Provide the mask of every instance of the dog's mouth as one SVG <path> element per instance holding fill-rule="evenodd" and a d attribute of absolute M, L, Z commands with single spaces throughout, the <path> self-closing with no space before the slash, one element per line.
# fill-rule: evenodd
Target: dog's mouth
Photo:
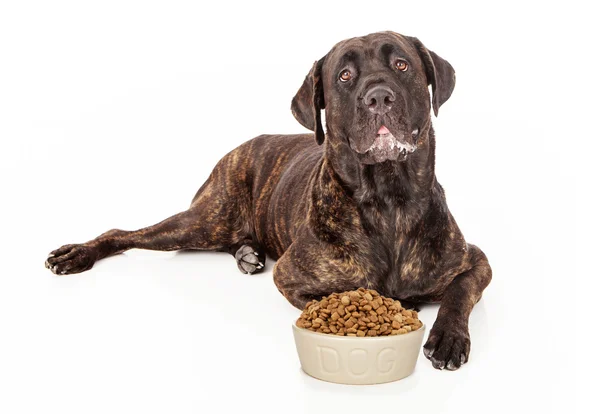
<path fill-rule="evenodd" d="M 377 163 L 389 160 L 394 160 L 405 161 L 409 154 L 412 153 L 417 149 L 417 146 L 404 140 L 404 133 L 399 133 L 393 135 L 388 128 L 382 125 L 377 132 L 376 137 L 373 142 L 362 155 L 363 161 L 366 163 Z M 415 131 L 413 131 L 413 138 L 415 135 Z"/>

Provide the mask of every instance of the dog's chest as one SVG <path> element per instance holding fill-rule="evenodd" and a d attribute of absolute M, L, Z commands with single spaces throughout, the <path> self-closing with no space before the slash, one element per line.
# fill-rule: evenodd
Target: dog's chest
<path fill-rule="evenodd" d="M 360 253 L 364 260 L 369 262 L 368 283 L 383 293 L 393 297 L 402 298 L 432 294 L 446 285 L 446 281 L 457 267 L 461 264 L 465 249 L 464 241 L 458 229 L 453 226 L 454 222 L 441 214 L 434 212 L 423 213 L 405 206 L 393 208 L 376 208 L 369 212 L 363 210 L 361 217 L 362 231 L 364 231 L 364 250 Z"/>

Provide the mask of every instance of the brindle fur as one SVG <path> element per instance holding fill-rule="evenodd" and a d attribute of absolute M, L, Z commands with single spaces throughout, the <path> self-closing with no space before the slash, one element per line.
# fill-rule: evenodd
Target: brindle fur
<path fill-rule="evenodd" d="M 314 134 L 292 135 L 263 135 L 246 142 L 223 157 L 194 197 L 189 209 L 150 227 L 135 231 L 112 230 L 86 243 L 64 246 L 52 252 L 45 264 L 56 274 L 78 273 L 90 269 L 97 260 L 135 248 L 169 251 L 183 249 L 226 251 L 235 256 L 240 270 L 249 274 L 262 271 L 266 254 L 277 261 L 273 270 L 274 282 L 282 294 L 297 308 L 303 308 L 307 301 L 335 292 L 364 287 L 375 289 L 383 295 L 411 302 L 441 302 L 439 313 L 424 347 L 425 354 L 436 368 L 456 369 L 468 360 L 470 346 L 468 323 L 470 312 L 491 280 L 491 269 L 483 252 L 475 246 L 466 243 L 446 204 L 444 192 L 435 176 L 435 136 L 431 123 L 428 84 L 432 85 L 434 114 L 449 97 L 454 86 L 454 72 L 450 64 L 425 48 L 417 39 L 384 32 L 340 42 L 322 59 L 316 62 L 292 103 L 292 111 L 301 124 L 313 130 Z M 419 148 L 405 159 L 375 163 L 356 150 L 368 147 L 382 120 L 359 108 L 355 102 L 370 82 L 391 84 L 398 94 L 393 114 L 383 118 L 393 133 L 408 136 L 414 125 L 420 128 L 418 135 L 410 138 Z M 409 75 L 396 75 L 377 62 L 387 49 L 400 50 L 410 62 L 413 72 Z M 362 81 L 350 86 L 337 84 L 337 72 L 348 58 L 350 67 L 362 67 Z M 321 124 L 320 111 L 325 108 L 328 132 L 325 137 Z"/>

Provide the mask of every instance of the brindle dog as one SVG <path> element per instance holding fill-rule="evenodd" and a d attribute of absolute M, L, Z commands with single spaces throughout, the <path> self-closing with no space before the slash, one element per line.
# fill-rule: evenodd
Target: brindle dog
<path fill-rule="evenodd" d="M 298 122 L 315 133 L 300 135 L 263 135 L 246 142 L 223 157 L 194 197 L 189 209 L 152 226 L 136 231 L 111 230 L 86 243 L 66 245 L 52 252 L 45 264 L 58 276 L 89 270 L 97 260 L 135 248 L 169 251 L 183 249 L 226 251 L 234 256 L 241 271 L 248 274 L 262 271 L 266 254 L 277 261 L 273 269 L 274 282 L 281 293 L 296 307 L 302 309 L 307 301 L 334 292 L 366 287 L 406 302 L 441 302 L 439 312 L 423 351 L 437 369 L 457 369 L 468 360 L 470 345 L 468 326 L 469 315 L 491 279 L 491 269 L 483 252 L 475 246 L 466 243 L 446 204 L 444 192 L 434 173 L 435 142 L 430 113 L 432 107 L 436 117 L 439 108 L 451 95 L 455 82 L 454 70 L 449 63 L 425 47 L 418 39 L 391 32 L 384 32 L 342 41 L 314 65 L 292 102 L 292 111 Z M 327 122 L 326 135 L 321 124 L 322 108 Z M 428 85 L 432 87 L 431 104 Z"/>

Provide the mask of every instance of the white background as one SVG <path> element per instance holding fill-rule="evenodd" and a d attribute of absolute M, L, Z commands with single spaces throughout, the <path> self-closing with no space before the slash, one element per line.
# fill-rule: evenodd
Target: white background
<path fill-rule="evenodd" d="M 2 268 L 0 275 L 0 413 L 184 413 L 233 410 L 275 412 L 336 412 L 343 409 L 436 413 L 505 412 L 584 412 L 588 393 L 583 368 L 596 354 L 596 342 L 584 337 L 587 324 L 581 318 L 585 293 L 596 296 L 598 271 L 584 262 L 594 257 L 598 242 L 583 194 L 596 194 L 594 157 L 599 145 L 593 117 L 598 94 L 594 10 L 576 2 L 473 3 L 469 4 L 389 1 L 281 2 L 271 3 L 121 1 L 3 1 L 0 6 L 0 209 Z M 301 373 L 290 326 L 300 312 L 286 302 L 272 283 L 272 261 L 263 275 L 241 275 L 230 255 L 211 253 L 166 253 L 134 251 L 97 263 L 90 272 L 57 278 L 42 266 L 48 252 L 64 244 L 86 241 L 111 228 L 134 229 L 155 223 L 185 208 L 221 156 L 257 134 L 305 132 L 289 112 L 290 101 L 312 65 L 340 39 L 388 29 L 419 37 L 424 44 L 452 63 L 458 76 L 455 92 L 434 121 L 437 134 L 437 177 L 446 190 L 448 203 L 467 240 L 480 246 L 488 255 L 495 277 L 471 316 L 471 361 L 457 372 L 436 371 L 421 354 L 414 375 L 392 384 L 358 387 L 323 383 Z M 419 314 L 429 328 L 433 324 L 438 306 L 428 306 Z"/>

